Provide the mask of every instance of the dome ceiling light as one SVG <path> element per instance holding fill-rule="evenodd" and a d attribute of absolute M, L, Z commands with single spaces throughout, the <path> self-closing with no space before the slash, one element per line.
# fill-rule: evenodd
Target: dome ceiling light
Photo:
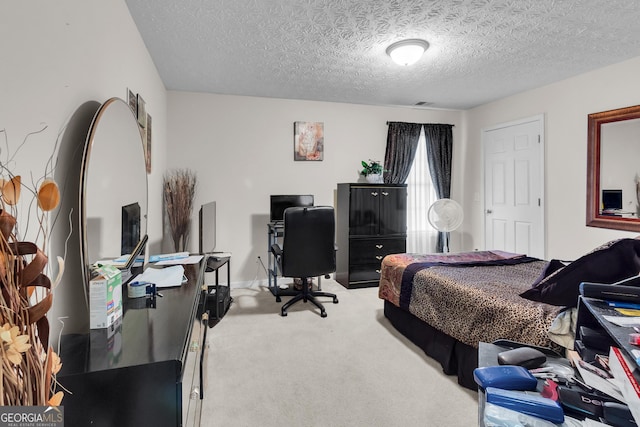
<path fill-rule="evenodd" d="M 427 41 L 420 39 L 408 39 L 396 42 L 392 44 L 386 49 L 386 53 L 391 57 L 393 61 L 399 65 L 406 66 L 412 65 L 420 59 L 429 46 Z"/>

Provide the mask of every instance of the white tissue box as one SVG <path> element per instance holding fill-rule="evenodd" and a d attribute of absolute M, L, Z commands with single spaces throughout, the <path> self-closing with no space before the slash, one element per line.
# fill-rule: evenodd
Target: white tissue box
<path fill-rule="evenodd" d="M 123 317 L 122 299 L 122 278 L 121 271 L 115 267 L 110 265 L 103 265 L 92 268 L 92 276 L 89 285 L 90 325 L 91 329 L 107 328 Z"/>

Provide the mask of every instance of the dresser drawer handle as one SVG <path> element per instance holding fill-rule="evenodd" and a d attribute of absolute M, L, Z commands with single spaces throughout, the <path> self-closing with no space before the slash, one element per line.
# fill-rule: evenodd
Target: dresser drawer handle
<path fill-rule="evenodd" d="M 382 194 L 383 196 L 387 196 L 390 194 L 388 192 L 384 192 L 383 190 Z"/>
<path fill-rule="evenodd" d="M 375 197 L 376 196 L 379 194 L 376 192 L 371 192 L 371 195 Z"/>
<path fill-rule="evenodd" d="M 377 260 L 380 260 L 384 257 L 379 255 L 375 257 Z"/>
<path fill-rule="evenodd" d="M 376 271 L 376 273 L 380 274 L 381 272 L 382 271 L 378 269 L 374 270 Z"/>
<path fill-rule="evenodd" d="M 379 244 L 378 244 L 374 246 L 378 249 L 382 249 L 383 247 L 383 245 Z"/>

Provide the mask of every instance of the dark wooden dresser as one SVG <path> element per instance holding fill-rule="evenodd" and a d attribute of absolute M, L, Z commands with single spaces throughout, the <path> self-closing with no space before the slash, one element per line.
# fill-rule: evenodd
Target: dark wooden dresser
<path fill-rule="evenodd" d="M 61 341 L 61 357 L 63 366 L 57 378 L 60 384 L 67 389 L 62 403 L 65 414 L 65 426 L 168 426 L 199 425 L 201 405 L 204 392 L 204 376 L 207 322 L 207 314 L 203 318 L 202 309 L 205 292 L 202 288 L 204 265 L 204 260 L 200 264 L 184 266 L 188 281 L 179 287 L 159 289 L 163 297 L 155 297 L 155 308 L 150 298 L 127 299 L 124 294 L 124 314 L 120 325 L 110 330 L 97 329 L 85 334 L 63 335 Z"/>
<path fill-rule="evenodd" d="M 338 246 L 336 280 L 347 288 L 377 286 L 379 282 L 381 261 L 388 254 L 406 252 L 407 194 L 406 184 L 376 184 L 342 183 L 338 185 L 336 215 L 337 219 L 336 230 Z"/>

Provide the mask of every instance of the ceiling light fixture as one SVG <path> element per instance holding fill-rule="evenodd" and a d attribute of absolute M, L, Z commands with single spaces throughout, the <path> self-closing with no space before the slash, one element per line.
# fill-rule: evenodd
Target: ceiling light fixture
<path fill-rule="evenodd" d="M 399 65 L 408 66 L 413 64 L 418 61 L 430 45 L 427 41 L 420 39 L 408 39 L 393 43 L 386 49 L 386 53 Z"/>

